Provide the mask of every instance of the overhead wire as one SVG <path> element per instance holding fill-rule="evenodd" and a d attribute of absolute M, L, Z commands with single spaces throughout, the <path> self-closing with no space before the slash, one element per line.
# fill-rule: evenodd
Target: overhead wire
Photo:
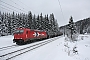
<path fill-rule="evenodd" d="M 8 9 L 0 6 L 1 8 L 7 10 L 11 12 L 12 11 Z"/>
<path fill-rule="evenodd" d="M 22 2 L 23 1 L 18 0 L 18 1 L 28 8 L 32 8 L 31 7 Z M 34 9 L 33 11 L 35 11 Z"/>
<path fill-rule="evenodd" d="M 15 8 L 21 11 L 25 12 L 25 11 L 16 7 L 9 4 L 5 2 L 1 1 L 3 3 Z"/>
<path fill-rule="evenodd" d="M 21 7 L 26 11 L 28 10 L 24 8 L 12 0 L 9 1 L 13 2 L 16 6 L 17 5 Z"/>
<path fill-rule="evenodd" d="M 28 6 L 19 0 L 17 0 L 26 6 L 26 7 L 30 7 Z"/>
<path fill-rule="evenodd" d="M 2 3 L 6 4 L 6 5 L 0 4 L 0 6 L 3 9 L 7 10 L 11 12 L 12 11 L 13 12 L 13 11 L 16 11 L 16 12 L 20 13 L 18 10 L 20 10 L 22 11 L 25 12 L 24 10 L 18 8 L 12 5 L 9 4 L 1 0 L 0 0 L 0 2 L 2 2 Z M 11 0 L 9 0 L 15 4 L 21 7 L 20 5 Z M 15 8 L 18 9 L 18 10 L 16 10 L 7 6 L 6 5 L 8 5 Z M 12 11 L 12 10 L 14 10 Z M 24 9 L 24 8 L 23 8 Z"/>
<path fill-rule="evenodd" d="M 61 5 L 59 0 L 58 0 L 61 11 L 63 19 L 63 21 L 64 19 L 65 21 L 64 16 Z M 63 34 L 64 32 L 64 38 L 66 33 L 65 34 L 66 25 L 64 28 Z"/>
<path fill-rule="evenodd" d="M 62 9 L 60 1 L 58 0 L 61 11 L 63 18 L 64 20 L 64 15 Z"/>
<path fill-rule="evenodd" d="M 6 8 L 0 6 L 1 8 L 7 10 L 11 12 L 11 10 L 9 10 Z M 11 19 L 12 18 L 6 15 L 6 17 Z"/>
<path fill-rule="evenodd" d="M 11 8 L 4 5 L 0 4 L 2 6 L 12 10 L 17 12 L 19 12 Z"/>

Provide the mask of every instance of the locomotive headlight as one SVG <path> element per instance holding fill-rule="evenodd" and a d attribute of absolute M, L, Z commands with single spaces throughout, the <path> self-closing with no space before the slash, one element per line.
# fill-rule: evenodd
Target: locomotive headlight
<path fill-rule="evenodd" d="M 16 37 L 15 39 L 17 39 Z"/>
<path fill-rule="evenodd" d="M 20 39 L 22 39 L 21 37 Z"/>
<path fill-rule="evenodd" d="M 21 38 L 14 38 L 17 39 L 23 39 Z"/>

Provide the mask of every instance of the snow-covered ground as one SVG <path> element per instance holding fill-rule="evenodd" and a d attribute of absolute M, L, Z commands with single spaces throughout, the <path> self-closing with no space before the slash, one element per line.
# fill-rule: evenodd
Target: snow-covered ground
<path fill-rule="evenodd" d="M 9 35 L 10 36 L 4 36 L 0 37 L 0 47 L 3 47 L 9 45 L 13 45 L 13 41 L 11 40 L 13 40 L 13 36 Z"/>
<path fill-rule="evenodd" d="M 13 60 L 90 60 L 90 51 L 89 53 L 90 49 L 90 35 L 80 35 L 78 39 L 80 40 L 74 43 L 70 42 L 65 42 L 65 37 L 57 37 L 60 38 L 50 43 L 38 48 L 26 53 L 12 59 Z M 0 44 L 0 48 L 5 46 L 14 45 L 16 44 L 12 42 L 13 38 L 13 36 L 9 35 L 11 36 L 0 37 L 0 42 L 1 40 Z M 67 55 L 69 54 L 67 53 L 71 51 L 70 48 L 66 48 L 65 45 L 67 43 L 68 43 L 68 47 L 75 46 L 77 47 L 78 54 L 75 54 L 71 53 L 71 55 Z M 32 45 L 36 43 L 39 43 L 37 42 L 34 43 L 25 45 L 25 46 L 18 47 L 18 49 L 22 47 L 29 46 L 27 45 Z M 3 51 L 0 51 L 1 54 Z M 10 51 L 12 50 L 7 50 Z"/>

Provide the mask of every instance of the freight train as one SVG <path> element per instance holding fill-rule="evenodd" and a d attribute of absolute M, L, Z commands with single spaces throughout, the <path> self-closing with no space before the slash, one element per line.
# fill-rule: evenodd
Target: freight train
<path fill-rule="evenodd" d="M 17 44 L 17 45 L 21 45 L 26 43 L 29 42 L 36 41 L 37 40 L 41 40 L 53 37 L 60 35 L 62 35 L 62 33 L 55 35 L 57 34 L 53 34 L 45 31 L 39 30 L 34 30 L 26 28 L 20 28 L 16 29 L 16 30 L 14 34 L 14 37 L 13 42 Z"/>

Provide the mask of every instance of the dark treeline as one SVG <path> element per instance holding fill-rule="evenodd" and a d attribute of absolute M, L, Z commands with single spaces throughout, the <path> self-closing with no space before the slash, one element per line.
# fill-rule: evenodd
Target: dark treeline
<path fill-rule="evenodd" d="M 77 30 L 80 34 L 90 33 L 90 18 L 87 18 L 76 22 Z"/>
<path fill-rule="evenodd" d="M 13 13 L 15 12 L 11 13 L 1 13 L 0 11 L 0 36 L 7 35 L 12 35 L 16 29 L 17 28 L 21 27 L 26 28 L 35 29 L 40 30 L 44 30 L 49 32 L 50 33 L 55 33 L 53 34 L 58 33 L 59 29 L 59 27 L 56 19 L 55 18 L 53 13 L 49 15 L 48 14 L 44 16 L 43 17 L 42 12 L 40 15 L 36 16 L 34 13 L 34 16 L 30 10 L 28 13 L 29 14 L 21 13 Z"/>
<path fill-rule="evenodd" d="M 76 27 L 76 31 L 80 34 L 90 33 L 90 17 L 82 20 L 78 20 L 80 21 L 75 22 Z M 67 35 L 68 31 L 68 28 L 67 30 L 68 24 L 64 26 L 61 26 L 60 28 L 60 32 L 61 30 L 64 34 L 64 31 Z"/>

